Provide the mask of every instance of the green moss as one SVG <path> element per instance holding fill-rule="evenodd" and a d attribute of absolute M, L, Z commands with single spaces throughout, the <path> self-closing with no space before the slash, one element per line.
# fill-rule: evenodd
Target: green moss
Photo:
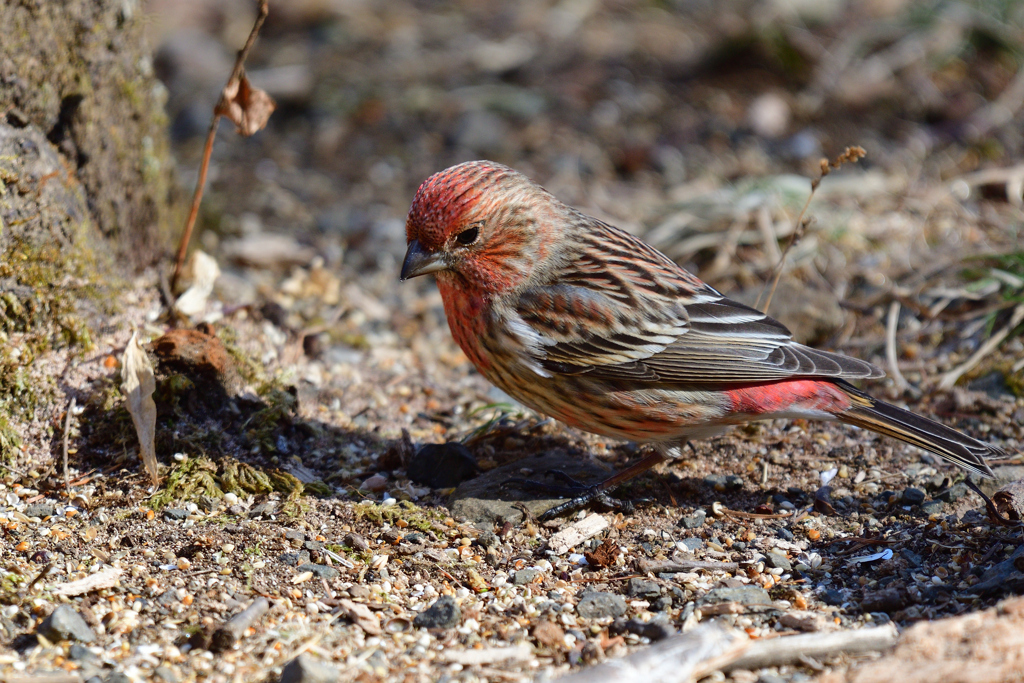
<path fill-rule="evenodd" d="M 14 457 L 21 444 L 20 439 L 5 416 L 0 415 L 0 462 L 6 463 L 10 463 Z"/>
<path fill-rule="evenodd" d="M 164 488 L 149 500 L 149 504 L 155 509 L 162 508 L 177 500 L 194 500 L 204 495 L 216 498 L 222 497 L 224 492 L 218 486 L 216 478 L 217 468 L 215 464 L 207 458 L 203 457 L 189 458 L 172 469 L 167 478 Z"/>
<path fill-rule="evenodd" d="M 291 393 L 278 387 L 274 384 L 266 384 L 257 391 L 264 402 L 265 407 L 256 412 L 245 422 L 246 436 L 255 448 L 264 453 L 273 453 L 277 451 L 276 434 L 281 426 L 290 424 L 297 404 L 295 396 Z"/>
<path fill-rule="evenodd" d="M 79 309 L 80 305 L 96 307 L 106 313 L 113 312 L 113 301 L 120 284 L 98 274 L 101 265 L 93 252 L 85 246 L 62 247 L 55 244 L 35 246 L 16 238 L 10 238 L 0 256 L 0 280 L 7 283 L 0 297 L 0 415 L 4 415 L 0 430 L 0 458 L 9 458 L 16 443 L 15 424 L 33 419 L 39 406 L 52 400 L 57 387 L 52 377 L 32 373 L 33 364 L 43 355 L 53 350 L 70 349 L 76 356 L 93 349 L 92 335 Z M 88 241 L 79 234 L 72 244 L 78 245 Z M 86 223 L 79 230 L 88 230 Z"/>
<path fill-rule="evenodd" d="M 304 492 L 304 486 L 296 477 L 280 470 L 265 471 L 246 463 L 225 457 L 216 463 L 206 456 L 190 457 L 170 470 L 163 489 L 150 499 L 149 505 L 155 509 L 163 508 L 175 501 L 194 501 L 205 495 L 219 499 L 229 492 L 244 496 L 277 492 L 287 496 L 282 508 L 302 509 L 301 497 Z"/>
<path fill-rule="evenodd" d="M 333 489 L 327 484 L 321 480 L 317 480 L 304 485 L 304 490 L 310 494 L 322 498 L 330 497 L 333 493 Z"/>
<path fill-rule="evenodd" d="M 395 505 L 383 506 L 373 503 L 359 503 L 354 508 L 354 512 L 357 518 L 367 520 L 379 525 L 386 523 L 392 524 L 401 519 L 408 523 L 409 527 L 424 532 L 447 534 L 448 529 L 441 524 L 447 517 L 441 512 L 422 508 L 409 501 L 401 501 Z"/>
<path fill-rule="evenodd" d="M 266 473 L 251 466 L 233 459 L 224 459 L 219 479 L 224 492 L 232 492 L 238 494 L 260 494 L 269 493 L 274 490 L 274 484 Z"/>

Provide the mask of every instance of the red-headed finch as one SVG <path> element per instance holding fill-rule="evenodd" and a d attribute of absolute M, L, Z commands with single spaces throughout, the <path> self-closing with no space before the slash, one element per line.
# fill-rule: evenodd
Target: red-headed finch
<path fill-rule="evenodd" d="M 585 502 L 669 457 L 678 457 L 680 445 L 689 439 L 717 434 L 732 425 L 773 418 L 836 420 L 903 440 L 982 476 L 993 476 L 984 459 L 1006 453 L 946 426 L 875 399 L 846 381 L 880 377 L 885 373 L 867 362 L 797 344 L 783 325 L 755 309 L 729 299 L 638 238 L 567 206 L 517 171 L 490 161 L 463 163 L 430 176 L 418 189 L 407 218 L 408 249 L 401 273 L 402 280 L 434 272 L 452 334 L 469 359 L 488 380 L 530 408 L 588 432 L 656 445 L 655 453 L 594 488 L 573 503 Z"/>

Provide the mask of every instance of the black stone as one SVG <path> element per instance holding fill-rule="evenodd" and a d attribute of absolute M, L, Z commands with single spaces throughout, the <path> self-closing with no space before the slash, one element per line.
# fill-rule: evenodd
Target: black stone
<path fill-rule="evenodd" d="M 833 606 L 841 606 L 846 601 L 843 595 L 839 590 L 833 589 L 826 589 L 820 593 L 821 600 L 826 604 Z"/>
<path fill-rule="evenodd" d="M 625 614 L 627 607 L 625 600 L 620 595 L 600 592 L 588 592 L 581 597 L 576 607 L 576 613 L 581 617 L 587 619 L 593 619 L 611 617 L 617 617 Z"/>
<path fill-rule="evenodd" d="M 269 501 L 253 506 L 253 508 L 248 513 L 249 518 L 254 519 L 272 515 L 276 509 L 276 503 Z"/>
<path fill-rule="evenodd" d="M 490 548 L 500 546 L 500 540 L 496 534 L 492 531 L 487 530 L 480 533 L 480 535 L 474 540 L 475 544 L 485 548 Z"/>
<path fill-rule="evenodd" d="M 280 683 L 333 683 L 341 678 L 339 670 L 332 666 L 322 662 L 309 653 L 303 653 L 286 664 L 281 673 Z"/>
<path fill-rule="evenodd" d="M 177 589 L 171 588 L 164 591 L 161 595 L 156 598 L 156 603 L 162 607 L 169 608 L 173 606 L 178 600 Z"/>
<path fill-rule="evenodd" d="M 782 570 L 787 572 L 792 570 L 792 564 L 790 560 L 781 554 L 774 552 L 770 552 L 765 555 L 765 565 L 772 568 L 782 569 Z"/>
<path fill-rule="evenodd" d="M 407 476 L 415 482 L 433 488 L 453 488 L 462 482 L 475 476 L 478 471 L 475 459 L 466 447 L 456 442 L 449 442 L 444 444 L 428 444 L 420 448 L 412 458 L 407 467 Z"/>
<path fill-rule="evenodd" d="M 960 499 L 967 495 L 968 491 L 968 487 L 962 482 L 960 482 L 946 489 L 935 494 L 934 498 L 943 502 L 950 503 Z"/>
<path fill-rule="evenodd" d="M 707 514 L 705 510 L 701 509 L 697 509 L 690 515 L 682 517 L 679 524 L 684 528 L 693 529 L 703 526 L 705 522 Z"/>
<path fill-rule="evenodd" d="M 461 622 L 462 616 L 461 611 L 453 597 L 449 596 L 442 596 L 429 607 L 414 618 L 414 626 L 422 628 L 453 628 Z"/>
<path fill-rule="evenodd" d="M 666 611 L 672 607 L 673 599 L 667 596 L 663 596 L 656 599 L 651 605 L 651 609 L 654 611 L 661 612 Z"/>
<path fill-rule="evenodd" d="M 95 641 L 95 635 L 81 616 L 70 605 L 60 605 L 39 625 L 36 632 L 51 642 L 57 642 L 61 640 L 74 640 L 87 643 Z"/>
<path fill-rule="evenodd" d="M 73 661 L 81 662 L 86 661 L 97 661 L 98 657 L 89 649 L 79 643 L 74 643 L 69 647 L 68 654 L 68 658 Z"/>
<path fill-rule="evenodd" d="M 348 533 L 344 539 L 344 544 L 356 551 L 364 551 L 369 549 L 369 543 L 361 536 L 354 533 Z"/>
<path fill-rule="evenodd" d="M 631 578 L 628 584 L 628 594 L 632 597 L 648 600 L 652 600 L 660 597 L 662 592 L 661 587 L 657 582 L 648 579 L 640 578 Z"/>
<path fill-rule="evenodd" d="M 175 508 L 164 508 L 163 513 L 165 518 L 172 521 L 184 521 L 188 516 L 188 511 L 183 509 Z"/>
<path fill-rule="evenodd" d="M 625 623 L 625 631 L 647 638 L 652 642 L 660 641 L 675 634 L 675 629 L 670 625 L 658 620 L 653 620 L 649 622 L 645 622 L 635 619 L 631 619 Z"/>
<path fill-rule="evenodd" d="M 691 538 L 682 539 L 681 543 L 686 547 L 688 551 L 693 552 L 700 549 L 704 547 L 704 540 L 697 538 Z"/>
<path fill-rule="evenodd" d="M 534 583 L 542 574 L 541 570 L 531 569 L 522 569 L 516 571 L 513 578 L 513 584 L 521 586 Z"/>
<path fill-rule="evenodd" d="M 310 552 L 302 550 L 304 551 L 282 553 L 278 558 L 284 564 L 295 567 L 299 566 L 301 564 L 305 564 L 310 562 Z"/>
<path fill-rule="evenodd" d="M 780 528 L 776 530 L 776 536 L 784 540 L 791 541 L 794 539 L 794 535 L 789 529 L 785 528 Z"/>
<path fill-rule="evenodd" d="M 901 500 L 904 505 L 910 505 L 914 506 L 919 505 L 924 502 L 926 495 L 923 490 L 913 487 L 907 487 L 902 493 Z"/>
<path fill-rule="evenodd" d="M 341 574 L 337 569 L 325 565 L 309 563 L 305 563 L 297 567 L 296 570 L 301 572 L 308 571 L 312 572 L 315 576 L 329 580 L 335 578 Z"/>
<path fill-rule="evenodd" d="M 908 603 L 908 599 L 905 593 L 895 588 L 886 588 L 886 589 L 866 594 L 861 601 L 861 608 L 866 612 L 872 612 L 891 613 L 899 610 L 905 607 Z"/>

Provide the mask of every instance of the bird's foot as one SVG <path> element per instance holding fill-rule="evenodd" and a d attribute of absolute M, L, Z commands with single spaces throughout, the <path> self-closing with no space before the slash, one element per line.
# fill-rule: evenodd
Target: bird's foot
<path fill-rule="evenodd" d="M 570 497 L 566 501 L 551 508 L 538 516 L 538 521 L 544 522 L 585 507 L 593 503 L 597 503 L 611 510 L 620 511 L 628 514 L 634 510 L 634 504 L 630 501 L 623 500 L 612 497 L 602 482 L 595 485 L 585 485 L 560 470 L 549 470 L 547 474 L 564 482 L 563 484 L 552 484 L 535 480 L 520 478 L 511 479 L 502 484 L 503 488 L 515 486 L 542 492 L 562 497 Z"/>

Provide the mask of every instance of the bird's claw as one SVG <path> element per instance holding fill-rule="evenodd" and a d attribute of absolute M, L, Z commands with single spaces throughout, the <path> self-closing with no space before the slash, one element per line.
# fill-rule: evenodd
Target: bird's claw
<path fill-rule="evenodd" d="M 581 509 L 592 503 L 597 503 L 611 510 L 620 511 L 626 514 L 633 512 L 634 502 L 613 498 L 610 494 L 599 485 L 585 485 L 559 470 L 552 470 L 545 473 L 566 482 L 560 485 L 522 478 L 516 478 L 508 480 L 502 484 L 502 488 L 518 487 L 531 489 L 553 495 L 570 498 L 546 511 L 537 517 L 538 521 L 543 522 Z"/>

